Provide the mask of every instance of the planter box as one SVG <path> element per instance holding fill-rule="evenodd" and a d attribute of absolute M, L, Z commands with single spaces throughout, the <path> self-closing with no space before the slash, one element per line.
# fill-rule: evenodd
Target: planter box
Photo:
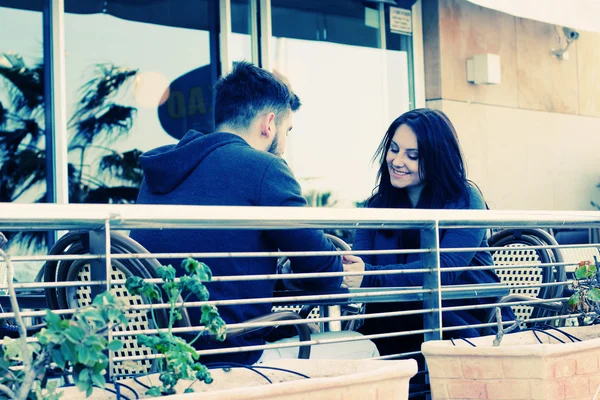
<path fill-rule="evenodd" d="M 431 380 L 432 395 L 435 400 L 446 399 L 538 399 L 542 400 L 563 399 L 592 399 L 600 383 L 599 359 L 600 355 L 600 325 L 585 327 L 563 328 L 563 330 L 581 339 L 583 342 L 572 342 L 559 332 L 552 330 L 547 331 L 567 343 L 563 344 L 543 333 L 536 333 L 543 344 L 539 343 L 532 331 L 510 334 L 504 337 L 499 347 L 492 347 L 494 336 L 469 339 L 477 348 L 461 340 L 455 340 L 456 347 L 449 341 L 432 341 L 422 344 L 422 351 L 426 359 Z"/>
<path fill-rule="evenodd" d="M 172 400 L 190 400 L 196 398 L 206 400 L 403 400 L 408 398 L 408 387 L 410 378 L 417 372 L 417 365 L 415 360 L 278 360 L 260 365 L 282 368 L 298 372 L 312 377 L 308 379 L 285 372 L 262 369 L 258 370 L 270 378 L 274 384 L 269 384 L 265 379 L 254 372 L 244 369 L 236 369 L 226 372 L 221 369 L 210 370 L 215 381 L 211 384 L 197 383 L 193 386 L 195 393 L 167 396 L 162 398 Z M 89 399 L 95 400 L 115 399 L 114 395 L 97 389 Z M 124 383 L 132 388 L 143 398 L 144 388 L 127 379 Z M 83 393 L 70 391 L 62 398 L 84 398 Z M 180 382 L 177 388 L 180 393 L 189 386 L 189 382 Z M 158 381 L 156 375 L 139 380 L 148 384 L 148 378 Z M 131 395 L 124 389 L 122 393 L 128 397 Z"/>

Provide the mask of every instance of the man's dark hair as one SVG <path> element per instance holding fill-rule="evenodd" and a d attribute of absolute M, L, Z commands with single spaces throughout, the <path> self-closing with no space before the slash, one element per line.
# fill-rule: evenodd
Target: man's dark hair
<path fill-rule="evenodd" d="M 271 73 L 246 62 L 238 62 L 232 72 L 226 76 L 221 78 L 216 82 L 214 90 L 215 95 L 214 108 L 215 127 L 225 124 L 242 129 L 248 128 L 252 122 L 261 112 L 274 112 L 279 122 L 287 110 L 296 111 L 301 105 L 299 98 L 289 88 L 285 83 L 278 79 Z"/>

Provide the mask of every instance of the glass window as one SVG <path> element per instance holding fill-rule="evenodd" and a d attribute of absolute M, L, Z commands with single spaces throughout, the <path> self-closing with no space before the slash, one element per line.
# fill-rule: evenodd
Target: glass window
<path fill-rule="evenodd" d="M 231 40 L 229 44 L 230 48 L 230 55 L 233 62 L 244 60 L 258 64 L 257 26 L 257 15 L 258 11 L 257 4 L 257 0 L 231 0 L 231 21 L 232 31 Z"/>
<path fill-rule="evenodd" d="M 25 10 L 0 6 L 0 202 L 34 203 L 46 201 L 46 181 L 45 126 L 43 35 L 43 12 Z M 14 240 L 18 232 L 3 232 L 10 240 L 11 251 L 15 251 L 14 246 L 19 251 L 38 248 L 44 244 L 47 237 L 45 232 L 28 231 Z M 40 267 L 40 263 L 16 263 L 15 277 L 19 282 L 32 281 Z"/>
<path fill-rule="evenodd" d="M 71 175 L 70 196 L 72 202 L 119 203 L 135 201 L 141 179 L 141 171 L 137 160 L 140 153 L 159 146 L 176 142 L 190 129 L 213 131 L 212 86 L 218 76 L 218 9 L 216 0 L 182 0 L 139 2 L 99 2 L 88 0 L 66 0 L 65 37 L 70 150 L 69 155 Z"/>
<path fill-rule="evenodd" d="M 44 67 L 43 60 L 43 20 L 41 12 L 31 11 L 0 7 L 0 155 L 1 159 L 0 176 L 0 202 L 21 202 L 25 203 L 45 201 L 44 87 L 43 82 Z"/>
<path fill-rule="evenodd" d="M 309 198 L 322 198 L 314 193 L 330 194 L 329 203 L 335 202 L 339 205 L 351 206 L 368 198 L 375 184 L 377 166 L 371 164 L 372 157 L 391 121 L 410 108 L 408 40 L 395 37 L 381 23 L 380 8 L 367 3 L 336 0 L 309 3 L 293 0 L 272 0 L 272 25 L 273 33 L 270 66 L 288 79 L 292 88 L 299 96 L 304 106 L 294 116 L 294 127 L 288 139 L 286 158 Z M 385 51 L 380 47 L 389 38 Z"/>

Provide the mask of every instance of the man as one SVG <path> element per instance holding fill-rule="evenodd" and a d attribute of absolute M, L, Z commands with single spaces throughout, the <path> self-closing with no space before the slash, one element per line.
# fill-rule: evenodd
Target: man
<path fill-rule="evenodd" d="M 279 156 L 284 154 L 287 134 L 292 130 L 292 113 L 300 107 L 300 100 L 287 86 L 270 73 L 245 62 L 240 62 L 233 72 L 216 83 L 214 110 L 216 132 L 205 134 L 191 130 L 175 145 L 164 146 L 146 153 L 139 158 L 145 174 L 138 199 L 138 204 L 162 204 L 232 206 L 306 206 L 299 186 L 285 161 Z M 138 230 L 130 235 L 153 253 L 173 252 L 255 252 L 284 250 L 289 251 L 333 251 L 334 247 L 319 230 Z M 259 257 L 255 258 L 204 259 L 215 276 L 265 274 L 276 273 L 276 259 Z M 272 297 L 274 288 L 274 280 L 261 280 L 244 282 L 215 282 L 207 285 L 212 300 Z M 293 272 L 342 272 L 342 260 L 336 256 L 299 257 L 292 259 Z M 270 313 L 271 303 L 219 307 L 220 314 L 227 323 L 238 323 Z M 308 290 L 320 290 L 340 287 L 342 277 L 328 277 L 318 279 L 300 280 L 296 282 Z M 264 344 L 262 332 L 232 339 L 212 347 L 225 347 Z M 215 360 L 251 364 L 258 360 L 262 351 L 218 355 Z M 199 324 L 200 312 L 199 308 L 188 308 L 192 324 Z M 165 260 L 178 267 L 177 262 Z M 212 345 L 200 345 L 206 349 Z M 206 363 L 211 358 L 202 358 Z"/>

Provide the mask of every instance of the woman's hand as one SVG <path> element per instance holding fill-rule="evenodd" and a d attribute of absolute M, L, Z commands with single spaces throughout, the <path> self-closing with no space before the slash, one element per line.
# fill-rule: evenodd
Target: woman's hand
<path fill-rule="evenodd" d="M 344 255 L 342 259 L 343 264 L 344 272 L 365 272 L 365 265 L 362 259 L 359 257 L 351 255 Z M 352 275 L 350 276 L 344 276 L 343 281 L 340 287 L 347 288 L 353 288 L 360 287 L 363 279 L 363 275 Z"/>

